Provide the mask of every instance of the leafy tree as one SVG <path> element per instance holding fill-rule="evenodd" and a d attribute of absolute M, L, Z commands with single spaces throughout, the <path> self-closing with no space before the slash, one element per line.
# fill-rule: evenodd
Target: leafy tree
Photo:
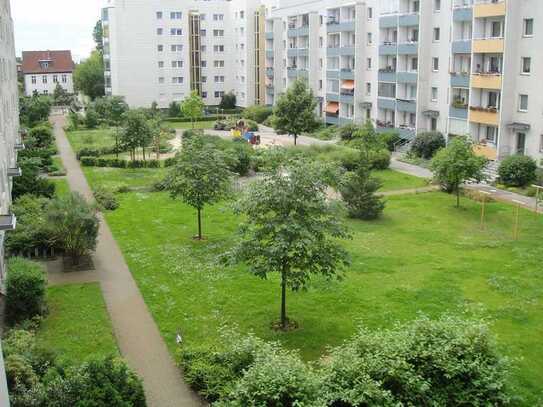
<path fill-rule="evenodd" d="M 219 106 L 219 108 L 224 109 L 235 109 L 236 107 L 236 95 L 231 91 L 232 92 L 225 93 L 222 97 Z"/>
<path fill-rule="evenodd" d="M 55 193 L 55 185 L 48 179 L 41 177 L 40 170 L 42 167 L 42 162 L 40 159 L 32 158 L 19 161 L 19 166 L 22 171 L 22 175 L 18 177 L 14 178 L 13 184 L 12 195 L 14 200 L 26 194 L 30 194 L 43 197 L 52 198 Z"/>
<path fill-rule="evenodd" d="M 48 208 L 47 218 L 53 227 L 57 240 L 65 251 L 72 259 L 75 265 L 79 264 L 80 258 L 96 247 L 99 224 L 95 206 L 89 204 L 79 193 L 72 193 L 70 195 L 52 200 Z"/>
<path fill-rule="evenodd" d="M 272 107 L 258 105 L 254 105 L 246 108 L 243 112 L 243 117 L 250 120 L 254 121 L 258 123 L 263 123 L 268 117 L 272 115 L 273 111 Z"/>
<path fill-rule="evenodd" d="M 165 182 L 172 198 L 179 198 L 184 202 L 197 210 L 198 224 L 198 239 L 202 241 L 202 230 L 201 213 L 206 205 L 211 205 L 227 197 L 231 184 L 231 174 L 221 152 L 215 149 L 210 144 L 205 144 L 197 135 L 184 141 L 183 148 Z"/>
<path fill-rule="evenodd" d="M 51 98 L 46 96 L 40 96 L 36 95 L 31 97 L 22 97 L 19 99 L 20 121 L 23 126 L 32 127 L 41 122 L 47 121 L 50 114 L 52 103 Z"/>
<path fill-rule="evenodd" d="M 386 149 L 386 145 L 384 141 L 376 131 L 371 121 L 367 120 L 364 125 L 353 133 L 353 146 L 360 150 L 362 156 L 362 160 L 368 163 L 371 162 L 372 156 L 376 153 Z"/>
<path fill-rule="evenodd" d="M 99 124 L 99 117 L 95 109 L 91 106 L 89 106 L 86 110 L 85 114 L 84 119 L 85 126 L 89 129 L 95 129 Z"/>
<path fill-rule="evenodd" d="M 137 148 L 141 147 L 143 151 L 143 156 L 145 160 L 145 148 L 150 144 L 152 137 L 151 129 L 149 125 L 147 117 L 144 111 L 140 109 L 136 110 L 129 110 L 124 116 L 124 127 L 121 133 L 120 144 L 122 148 L 131 152 L 131 159 L 135 161 Z"/>
<path fill-rule="evenodd" d="M 101 20 L 98 20 L 93 30 L 93 38 L 95 42 L 96 46 L 96 50 L 102 54 L 103 52 L 103 25 Z"/>
<path fill-rule="evenodd" d="M 306 81 L 300 79 L 294 82 L 292 86 L 287 89 L 286 93 L 282 94 L 278 99 L 273 112 L 275 118 L 274 122 L 277 131 L 294 136 L 294 144 L 297 145 L 297 137 L 303 133 L 312 131 L 319 127 L 319 123 L 315 117 L 315 111 L 317 104 L 313 94 L 312 90 L 308 88 Z"/>
<path fill-rule="evenodd" d="M 98 97 L 103 96 L 105 83 L 104 76 L 104 67 L 102 55 L 97 51 L 93 51 L 89 58 L 79 64 L 74 71 L 74 82 L 76 89 L 94 100 Z"/>
<path fill-rule="evenodd" d="M 486 158 L 477 156 L 474 152 L 472 142 L 466 137 L 459 136 L 452 139 L 446 148 L 439 150 L 434 157 L 431 163 L 431 169 L 434 174 L 434 178 L 438 181 L 445 190 L 451 193 L 456 192 L 457 200 L 456 206 L 460 207 L 460 190 L 461 184 L 470 179 L 474 179 L 480 181 L 484 179 L 483 171 L 487 162 Z"/>
<path fill-rule="evenodd" d="M 289 326 L 286 310 L 286 292 L 288 286 L 294 291 L 306 288 L 313 274 L 320 274 L 327 278 L 338 276 L 340 271 L 349 262 L 347 253 L 337 242 L 337 238 L 347 238 L 348 234 L 339 220 L 339 216 L 326 199 L 327 185 L 322 181 L 323 177 L 322 170 L 316 165 L 301 161 L 289 163 L 286 167 L 268 175 L 261 181 L 250 186 L 247 193 L 240 201 L 237 211 L 247 216 L 240 229 L 241 238 L 233 253 L 235 259 L 248 265 L 252 273 L 261 278 L 267 278 L 269 273 L 279 273 L 281 280 L 281 308 L 280 327 L 286 330 Z"/>
<path fill-rule="evenodd" d="M 57 84 L 54 91 L 53 98 L 54 104 L 58 106 L 67 106 L 71 104 L 73 98 L 72 97 L 60 84 L 61 83 L 57 83 Z"/>
<path fill-rule="evenodd" d="M 49 124 L 43 124 L 32 127 L 28 133 L 27 140 L 28 147 L 32 149 L 41 148 L 47 148 L 52 146 L 54 139 L 53 132 Z"/>
<path fill-rule="evenodd" d="M 382 185 L 379 180 L 371 176 L 371 173 L 367 165 L 361 165 L 353 172 L 346 173 L 340 185 L 340 192 L 345 203 L 350 217 L 359 219 L 370 220 L 378 218 L 383 212 L 385 205 L 383 198 L 375 194 Z"/>
<path fill-rule="evenodd" d="M 176 101 L 172 101 L 169 106 L 168 109 L 168 117 L 173 117 L 171 118 L 178 117 L 181 115 L 181 110 L 179 105 Z"/>
<path fill-rule="evenodd" d="M 190 95 L 183 101 L 181 105 L 181 109 L 183 116 L 188 117 L 191 119 L 192 128 L 194 129 L 195 125 L 194 124 L 195 120 L 203 115 L 205 105 L 202 98 L 198 94 L 196 91 L 192 91 Z"/>
<path fill-rule="evenodd" d="M 106 96 L 98 98 L 94 101 L 94 108 L 102 120 L 103 120 L 110 125 L 115 127 L 115 147 L 116 156 L 118 159 L 119 147 L 119 138 L 120 140 L 119 128 L 122 124 L 125 113 L 130 109 L 122 96 Z"/>

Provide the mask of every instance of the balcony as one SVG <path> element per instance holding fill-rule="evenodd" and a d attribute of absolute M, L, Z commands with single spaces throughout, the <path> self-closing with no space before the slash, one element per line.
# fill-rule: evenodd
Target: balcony
<path fill-rule="evenodd" d="M 380 69 L 378 75 L 378 81 L 381 82 L 396 82 L 396 72 L 390 69 Z"/>
<path fill-rule="evenodd" d="M 393 110 L 394 112 L 396 109 L 396 100 L 394 99 L 388 98 L 378 97 L 378 108 L 381 109 Z"/>
<path fill-rule="evenodd" d="M 342 103 L 354 104 L 354 93 L 351 93 L 342 91 L 339 97 L 339 101 Z"/>
<path fill-rule="evenodd" d="M 309 27 L 310 26 L 306 25 L 305 26 L 297 27 L 290 27 L 287 31 L 287 37 L 292 38 L 292 37 L 305 36 L 309 35 Z"/>
<path fill-rule="evenodd" d="M 14 167 L 12 168 L 8 168 L 7 172 L 7 176 L 10 177 L 19 177 L 22 175 L 22 171 L 20 167 Z"/>
<path fill-rule="evenodd" d="M 297 76 L 297 68 L 295 67 L 287 67 L 287 77 L 290 78 L 296 78 Z"/>
<path fill-rule="evenodd" d="M 380 17 L 379 22 L 379 27 L 382 28 L 394 28 L 398 26 L 398 16 L 394 15 L 390 16 L 384 16 Z"/>
<path fill-rule="evenodd" d="M 333 57 L 334 56 L 354 56 L 355 54 L 355 49 L 353 44 L 353 46 L 347 45 L 348 46 L 336 47 L 328 47 L 327 50 L 327 56 Z"/>
<path fill-rule="evenodd" d="M 416 113 L 416 102 L 413 100 L 411 100 L 397 99 L 397 110 L 399 111 L 411 113 Z"/>
<path fill-rule="evenodd" d="M 273 78 L 274 76 L 274 72 L 273 68 L 269 67 L 267 67 L 266 70 L 266 76 L 269 78 Z"/>
<path fill-rule="evenodd" d="M 483 74 L 473 73 L 471 81 L 471 85 L 473 88 L 490 89 L 502 89 L 502 74 Z"/>
<path fill-rule="evenodd" d="M 499 126 L 499 113 L 497 109 L 493 108 L 486 108 L 480 107 L 470 106 L 470 112 L 469 119 L 471 122 L 493 126 Z"/>
<path fill-rule="evenodd" d="M 329 79 L 339 79 L 339 71 L 337 70 L 327 70 L 326 73 L 326 78 Z"/>
<path fill-rule="evenodd" d="M 452 53 L 455 54 L 470 54 L 471 52 L 472 45 L 472 41 L 470 40 L 457 40 L 452 42 Z"/>
<path fill-rule="evenodd" d="M 414 55 L 418 54 L 418 43 L 413 42 L 411 43 L 405 43 L 399 44 L 398 49 L 398 54 L 401 55 Z"/>
<path fill-rule="evenodd" d="M 470 86 L 470 77 L 468 73 L 456 73 L 452 72 L 451 75 L 451 82 L 450 80 L 451 87 L 456 88 L 469 88 Z"/>
<path fill-rule="evenodd" d="M 453 21 L 458 22 L 471 22 L 473 17 L 473 9 L 469 7 L 465 7 L 461 8 L 458 8 L 454 9 L 453 14 Z"/>
<path fill-rule="evenodd" d="M 473 53 L 504 53 L 504 40 L 501 38 L 490 38 L 488 39 L 477 39 L 473 41 Z"/>
<path fill-rule="evenodd" d="M 336 93 L 326 93 L 326 101 L 329 102 L 339 102 L 339 95 Z"/>
<path fill-rule="evenodd" d="M 459 119 L 467 120 L 468 118 L 468 111 L 467 106 L 463 108 L 458 105 L 454 106 L 450 106 L 449 113 L 449 117 Z"/>
<path fill-rule="evenodd" d="M 419 13 L 414 13 L 412 14 L 408 14 L 399 16 L 398 23 L 399 27 L 405 27 L 418 26 L 419 24 Z"/>
<path fill-rule="evenodd" d="M 498 156 L 496 147 L 488 144 L 477 144 L 473 146 L 473 150 L 476 155 L 484 157 L 492 161 L 496 161 Z"/>
<path fill-rule="evenodd" d="M 337 125 L 339 122 L 339 118 L 337 114 L 326 113 L 325 120 L 327 124 Z"/>
<path fill-rule="evenodd" d="M 273 40 L 273 32 L 266 32 L 265 34 L 265 38 L 268 40 Z"/>
<path fill-rule="evenodd" d="M 266 57 L 271 59 L 274 58 L 274 51 L 272 50 L 266 50 Z"/>
<path fill-rule="evenodd" d="M 418 79 L 418 73 L 416 72 L 397 72 L 397 82 L 400 83 L 407 83 L 416 84 Z"/>
<path fill-rule="evenodd" d="M 396 44 L 389 43 L 385 43 L 385 44 L 379 46 L 379 55 L 396 55 L 398 51 L 398 48 Z"/>
<path fill-rule="evenodd" d="M 16 226 L 16 219 L 15 215 L 11 214 L 7 214 L 9 215 L 0 215 L 0 231 L 10 231 L 15 230 Z"/>
<path fill-rule="evenodd" d="M 342 68 L 339 73 L 339 79 L 346 80 L 354 80 L 354 73 L 353 69 L 346 68 Z"/>
<path fill-rule="evenodd" d="M 506 6 L 505 1 L 488 1 L 484 2 L 480 2 L 479 4 L 474 5 L 473 10 L 473 14 L 475 18 L 483 18 L 505 16 L 506 14 Z"/>
<path fill-rule="evenodd" d="M 335 23 L 336 22 L 327 24 L 327 32 L 329 33 L 346 32 L 355 31 L 355 22 L 353 19 L 352 21 L 348 21 Z"/>

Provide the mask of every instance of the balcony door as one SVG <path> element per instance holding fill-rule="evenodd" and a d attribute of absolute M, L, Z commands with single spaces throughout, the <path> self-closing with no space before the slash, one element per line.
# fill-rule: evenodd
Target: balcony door
<path fill-rule="evenodd" d="M 525 154 L 526 140 L 526 134 L 521 132 L 518 132 L 516 136 L 516 153 L 520 155 L 524 155 Z"/>

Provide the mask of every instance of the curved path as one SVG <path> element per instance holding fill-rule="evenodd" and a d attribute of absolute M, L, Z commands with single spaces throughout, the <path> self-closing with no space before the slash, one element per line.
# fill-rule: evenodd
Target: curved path
<path fill-rule="evenodd" d="M 103 294 L 122 356 L 143 380 L 148 405 L 155 407 L 189 407 L 202 405 L 198 398 L 183 381 L 181 373 L 170 354 L 131 274 L 120 250 L 106 222 L 100 214 L 100 227 L 98 243 L 93 259 L 96 270 L 96 280 L 100 282 Z M 67 180 L 72 191 L 79 192 L 87 199 L 93 199 L 91 190 L 64 132 L 65 118 L 61 116 L 51 116 L 60 156 L 68 173 Z"/>

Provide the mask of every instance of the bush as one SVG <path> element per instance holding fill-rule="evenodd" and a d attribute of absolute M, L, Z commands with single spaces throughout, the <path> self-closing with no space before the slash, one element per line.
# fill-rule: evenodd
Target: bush
<path fill-rule="evenodd" d="M 169 104 L 168 111 L 168 116 L 172 118 L 176 118 L 181 116 L 181 111 L 180 106 L 177 102 L 173 101 Z"/>
<path fill-rule="evenodd" d="M 160 168 L 160 161 L 155 159 L 151 159 L 146 161 L 146 167 L 149 168 Z"/>
<path fill-rule="evenodd" d="M 80 158 L 80 162 L 82 166 L 93 167 L 97 165 L 97 158 L 95 157 L 87 157 L 85 156 Z"/>
<path fill-rule="evenodd" d="M 252 132 L 260 130 L 257 122 L 252 120 L 245 120 L 245 126 L 247 127 L 248 131 L 252 131 Z"/>
<path fill-rule="evenodd" d="M 355 134 L 359 129 L 360 131 L 360 127 L 354 124 L 347 124 L 347 125 L 340 127 L 338 132 L 339 136 L 342 141 L 348 141 L 352 140 L 355 136 Z"/>
<path fill-rule="evenodd" d="M 84 118 L 84 122 L 85 126 L 89 129 L 95 129 L 99 124 L 99 116 L 95 109 L 90 107 L 86 109 L 86 110 Z"/>
<path fill-rule="evenodd" d="M 112 211 L 118 209 L 119 203 L 117 199 L 114 194 L 110 191 L 103 188 L 97 188 L 93 193 L 96 200 L 100 208 L 104 210 L 110 210 Z"/>
<path fill-rule="evenodd" d="M 390 167 L 391 158 L 391 154 L 388 150 L 384 149 L 379 151 L 372 151 L 370 154 L 370 163 L 371 169 L 380 170 L 384 170 Z"/>
<path fill-rule="evenodd" d="M 246 143 L 233 143 L 234 147 L 226 152 L 225 160 L 230 170 L 240 175 L 240 176 L 244 176 L 248 174 L 251 167 L 252 161 L 252 157 L 254 154 L 253 149 Z"/>
<path fill-rule="evenodd" d="M 326 126 L 317 131 L 309 135 L 320 140 L 334 140 L 338 132 L 338 128 L 335 126 Z"/>
<path fill-rule="evenodd" d="M 362 166 L 355 171 L 345 174 L 344 179 L 341 181 L 339 190 L 347 208 L 349 216 L 356 219 L 371 220 L 378 218 L 383 212 L 385 205 L 382 198 L 376 194 L 378 190 L 382 185 L 380 181 L 372 177 L 369 169 Z"/>
<path fill-rule="evenodd" d="M 245 109 L 243 113 L 243 117 L 248 120 L 253 121 L 257 123 L 263 123 L 266 119 L 272 115 L 273 111 L 272 107 L 258 105 L 254 105 L 249 107 Z"/>
<path fill-rule="evenodd" d="M 176 161 L 177 160 L 173 157 L 172 157 L 164 160 L 164 167 L 171 167 L 175 165 Z"/>
<path fill-rule="evenodd" d="M 417 157 L 425 159 L 431 159 L 438 150 L 445 147 L 446 143 L 445 139 L 441 133 L 437 132 L 424 132 L 418 134 L 413 141 L 411 147 L 411 152 Z"/>
<path fill-rule="evenodd" d="M 43 314 L 45 307 L 45 299 L 46 277 L 42 268 L 36 263 L 20 258 L 11 258 L 8 262 L 8 272 L 6 282 L 6 317 L 8 322 L 12 324 Z"/>
<path fill-rule="evenodd" d="M 27 139 L 25 140 L 28 144 L 28 148 L 47 148 L 53 145 L 54 139 L 53 132 L 49 124 L 43 124 L 32 128 L 28 133 Z"/>
<path fill-rule="evenodd" d="M 508 186 L 524 187 L 536 180 L 536 176 L 537 164 L 535 160 L 528 156 L 520 155 L 514 155 L 506 158 L 500 163 L 498 170 L 499 180 L 504 184 Z"/>
<path fill-rule="evenodd" d="M 223 95 L 220 102 L 219 107 L 222 109 L 230 110 L 236 108 L 236 95 L 232 92 L 228 92 Z"/>
<path fill-rule="evenodd" d="M 29 194 L 51 198 L 55 195 L 55 185 L 49 180 L 41 176 L 40 171 L 42 167 L 42 160 L 33 158 L 35 159 L 28 159 L 20 160 L 19 165 L 22 171 L 22 175 L 18 177 L 14 178 L 13 184 L 12 195 L 14 200 L 24 195 Z"/>
<path fill-rule="evenodd" d="M 274 122 L 276 119 L 275 115 L 271 114 L 273 115 L 268 116 L 263 122 L 262 124 L 265 126 L 273 128 L 275 127 L 275 123 Z"/>
<path fill-rule="evenodd" d="M 381 136 L 382 139 L 386 145 L 387 149 L 391 152 L 394 152 L 396 146 L 402 139 L 397 131 L 393 131 L 391 132 L 382 133 Z"/>

